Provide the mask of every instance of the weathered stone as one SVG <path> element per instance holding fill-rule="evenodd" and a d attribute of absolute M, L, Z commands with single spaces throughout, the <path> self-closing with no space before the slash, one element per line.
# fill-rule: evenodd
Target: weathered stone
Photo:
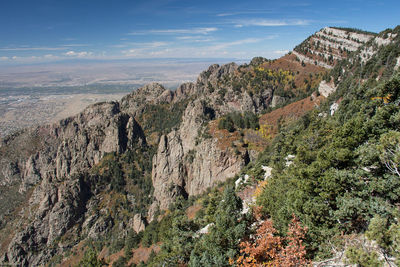
<path fill-rule="evenodd" d="M 271 102 L 271 107 L 274 108 L 280 105 L 285 102 L 286 99 L 284 97 L 276 95 L 274 95 Z"/>
<path fill-rule="evenodd" d="M 6 177 L 19 176 L 13 180 L 20 181 L 20 192 L 24 192 L 34 186 L 28 206 L 24 208 L 31 221 L 27 226 L 21 225 L 22 229 L 17 232 L 8 247 L 7 257 L 10 264 L 25 265 L 41 265 L 47 262 L 58 249 L 62 249 L 62 244 L 59 248 L 52 246 L 55 242 L 75 225 L 83 223 L 86 210 L 86 204 L 91 195 L 89 187 L 78 175 L 88 170 L 100 161 L 105 154 L 111 152 L 122 153 L 136 145 L 144 145 L 146 141 L 142 130 L 133 117 L 121 112 L 118 101 L 91 105 L 78 115 L 61 121 L 50 126 L 41 126 L 16 136 L 14 140 L 9 138 L 3 145 L 13 146 L 19 139 L 36 140 L 38 151 L 32 151 L 30 155 L 26 151 L 26 156 L 3 155 L 1 164 L 10 166 L 0 181 L 7 184 Z M 111 221 L 101 216 L 93 222 L 87 236 L 95 239 L 102 233 L 110 229 Z M 16 156 L 19 167 L 11 168 Z"/>
<path fill-rule="evenodd" d="M 331 94 L 336 91 L 336 88 L 333 82 L 328 83 L 325 81 L 321 81 L 318 88 L 318 92 L 325 97 L 327 97 Z"/>
<path fill-rule="evenodd" d="M 133 226 L 132 224 L 133 230 L 137 233 L 138 233 L 145 230 L 145 224 L 142 218 L 141 214 L 135 214 L 133 220 Z"/>

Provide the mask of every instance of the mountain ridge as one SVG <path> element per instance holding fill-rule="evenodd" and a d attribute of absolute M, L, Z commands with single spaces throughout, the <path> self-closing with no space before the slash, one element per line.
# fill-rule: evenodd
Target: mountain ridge
<path fill-rule="evenodd" d="M 329 102 L 338 100 L 328 97 L 344 90 L 343 82 L 349 73 L 341 71 L 347 63 L 346 69 L 354 68 L 357 60 L 369 62 L 377 56 L 379 50 L 397 42 L 398 34 L 383 33 L 374 37 L 367 33 L 347 33 L 348 29 L 324 28 L 295 48 L 294 52 L 276 60 L 257 58 L 241 66 L 231 63 L 222 66 L 212 65 L 200 74 L 196 82 L 182 84 L 174 91 L 155 83 L 147 85 L 122 98 L 120 102 L 108 102 L 91 105 L 78 115 L 62 120 L 55 124 L 42 126 L 25 130 L 1 140 L 1 168 L 0 183 L 3 188 L 18 188 L 23 208 L 19 211 L 5 208 L 1 218 L 8 214 L 13 214 L 1 228 L 3 262 L 21 265 L 36 265 L 48 263 L 57 254 L 66 252 L 83 240 L 80 235 L 96 240 L 102 235 L 111 237 L 119 232 L 120 237 L 126 236 L 130 229 L 143 230 L 142 225 L 150 225 L 162 210 L 166 210 L 180 197 L 186 198 L 196 196 L 238 174 L 250 161 L 254 161 L 260 153 L 256 146 L 267 147 L 282 126 L 287 125 L 308 110 L 323 105 L 322 100 L 327 97 Z M 317 56 L 312 48 L 325 37 L 333 49 L 322 49 Z M 251 117 L 246 117 L 247 113 L 261 116 L 258 127 L 250 125 Z M 290 115 L 284 107 L 291 103 L 300 110 Z M 396 69 L 400 57 L 393 57 L 386 65 Z M 9 231 L 11 222 L 18 222 L 19 228 L 15 233 Z M 223 119 L 232 121 L 232 129 L 219 124 Z M 106 194 L 112 195 L 123 204 L 120 208 Z M 379 71 L 376 78 L 385 78 L 385 69 Z M 370 51 L 367 57 L 354 57 L 364 51 Z M 267 117 L 273 109 L 278 114 Z M 170 122 L 166 122 L 164 115 L 169 115 Z M 301 99 L 310 98 L 307 103 Z M 344 46 L 332 46 L 339 43 Z"/>

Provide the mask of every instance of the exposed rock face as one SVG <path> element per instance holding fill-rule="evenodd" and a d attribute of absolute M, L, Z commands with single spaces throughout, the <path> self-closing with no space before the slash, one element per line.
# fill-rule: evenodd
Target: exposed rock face
<path fill-rule="evenodd" d="M 238 66 L 238 65 L 234 63 L 231 63 L 220 66 L 217 64 L 211 65 L 207 71 L 201 73 L 198 78 L 197 83 L 198 84 L 200 84 L 207 85 L 209 81 L 211 84 L 215 85 L 217 81 L 221 79 L 224 75 L 228 75 L 232 74 L 237 70 Z"/>
<path fill-rule="evenodd" d="M 310 57 L 307 56 L 297 52 L 298 51 L 293 51 L 293 53 L 300 61 L 311 64 L 315 64 L 315 62 L 316 62 L 318 66 L 328 69 L 332 69 L 333 67 L 333 66 L 329 64 L 324 62 L 325 61 L 315 60 L 314 58 Z M 325 58 L 326 58 L 325 54 L 324 57 Z"/>
<path fill-rule="evenodd" d="M 241 155 L 236 155 L 228 149 L 224 150 L 218 149 L 217 139 L 208 139 L 184 153 L 183 142 L 179 137 L 178 132 L 173 132 L 166 136 L 162 136 L 158 150 L 153 160 L 153 172 L 152 177 L 155 190 L 154 194 L 161 209 L 166 209 L 178 195 L 191 196 L 199 194 L 205 191 L 206 189 L 215 185 L 219 182 L 224 181 L 238 173 L 245 163 Z"/>
<path fill-rule="evenodd" d="M 175 197 L 181 194 L 184 189 L 184 180 L 185 174 L 183 170 L 183 153 L 182 142 L 179 135 L 175 130 L 166 136 L 162 136 L 159 145 L 157 154 L 153 157 L 153 165 L 152 178 L 154 189 L 155 189 L 154 194 L 159 201 L 161 209 L 166 209 Z"/>
<path fill-rule="evenodd" d="M 369 41 L 373 36 L 372 34 L 348 31 L 340 28 L 325 27 L 320 31 L 316 33 L 316 36 L 322 37 L 320 41 L 322 43 L 337 49 L 340 47 L 351 51 L 355 51 L 363 44 Z"/>
<path fill-rule="evenodd" d="M 153 159 L 152 179 L 155 191 L 154 195 L 160 208 L 165 210 L 178 195 L 189 196 L 200 194 L 208 188 L 237 174 L 245 163 L 242 155 L 237 155 L 228 149 L 221 150 L 218 146 L 217 140 L 212 138 L 204 139 L 198 134 L 205 130 L 204 120 L 209 120 L 233 111 L 254 111 L 263 106 L 268 106 L 272 98 L 272 90 L 267 90 L 254 99 L 245 91 L 235 94 L 231 88 L 227 86 L 223 101 L 217 104 L 219 93 L 214 91 L 202 94 L 199 92 L 207 92 L 209 85 L 216 85 L 219 80 L 233 74 L 238 69 L 236 64 L 232 63 L 223 66 L 213 65 L 200 75 L 194 88 L 189 84 L 179 90 L 192 92 L 187 95 L 196 95 L 197 99 L 189 103 L 183 115 L 182 122 L 179 129 L 161 137 L 157 153 Z M 182 95 L 181 91 L 176 95 Z"/>
<path fill-rule="evenodd" d="M 145 230 L 145 224 L 143 220 L 141 215 L 140 214 L 136 214 L 133 219 L 133 226 L 132 224 L 133 230 L 137 233 L 138 233 Z"/>
<path fill-rule="evenodd" d="M 174 94 L 167 90 L 161 85 L 157 83 L 151 83 L 134 91 L 130 94 L 122 98 L 120 102 L 121 110 L 133 116 L 136 116 L 143 112 L 143 109 L 146 104 L 159 104 L 165 102 L 171 101 Z"/>
<path fill-rule="evenodd" d="M 258 113 L 267 108 L 272 101 L 274 89 L 272 88 L 266 88 L 257 94 L 250 96 L 248 92 L 244 88 L 240 88 L 240 90 L 234 90 L 232 84 L 228 82 L 221 82 L 224 81 L 228 81 L 237 74 L 238 67 L 235 63 L 231 63 L 222 66 L 216 65 L 211 65 L 208 70 L 201 73 L 195 86 L 197 94 L 200 98 L 206 102 L 208 106 L 213 108 L 217 117 L 233 111 L 238 111 L 242 112 L 249 111 Z"/>
<path fill-rule="evenodd" d="M 373 57 L 377 52 L 379 48 L 379 47 L 388 45 L 395 41 L 395 39 L 397 36 L 397 34 L 389 33 L 386 34 L 378 36 L 373 39 L 373 42 L 369 42 L 368 45 L 364 46 L 361 50 L 359 54 L 363 63 L 365 63 Z"/>
<path fill-rule="evenodd" d="M 224 150 L 220 150 L 217 145 L 217 139 L 207 139 L 200 144 L 196 149 L 196 153 L 194 156 L 193 162 L 188 166 L 187 181 L 185 181 L 186 189 L 188 195 L 196 195 L 204 192 L 208 188 L 214 186 L 219 182 L 224 181 L 228 178 L 230 178 L 237 174 L 246 163 L 241 155 L 236 155 L 228 149 Z"/>
<path fill-rule="evenodd" d="M 185 83 L 180 85 L 176 90 L 175 92 L 175 96 L 174 101 L 176 102 L 181 101 L 195 94 L 196 94 L 196 88 L 194 83 L 188 82 L 190 83 Z"/>
<path fill-rule="evenodd" d="M 283 103 L 284 103 L 285 99 L 286 98 L 276 95 L 274 95 L 271 102 L 271 107 L 274 108 Z"/>
<path fill-rule="evenodd" d="M 326 27 L 310 37 L 304 42 L 295 48 L 293 52 L 300 60 L 306 63 L 314 64 L 329 69 L 333 68 L 333 67 L 337 61 L 346 58 L 350 52 L 353 52 L 373 38 L 374 38 L 374 34 L 345 29 Z"/>
<path fill-rule="evenodd" d="M 32 130 L 31 135 L 41 133 L 41 142 L 45 144 L 37 151 L 28 156 L 24 163 L 23 157 L 18 158 L 16 163 L 18 172 L 9 167 L 1 180 L 4 185 L 11 176 L 19 176 L 20 189 L 21 193 L 36 185 L 27 208 L 31 212 L 28 219 L 30 223 L 21 226 L 9 245 L 7 255 L 9 263 L 23 266 L 43 264 L 62 248 L 53 246 L 55 241 L 63 235 L 74 225 L 82 222 L 86 208 L 86 204 L 91 195 L 90 187 L 77 175 L 89 169 L 99 162 L 106 153 L 112 152 L 121 153 L 137 144 L 145 144 L 146 140 L 140 127 L 132 116 L 121 112 L 117 102 L 97 104 L 90 106 L 77 116 L 63 120 L 56 124 L 39 128 Z M 107 222 L 103 222 L 103 228 L 99 220 L 88 234 L 94 236 L 108 226 Z M 14 156 L 2 154 L 2 164 L 12 166 Z M 14 141 L 21 141 L 17 138 L 3 145 L 13 145 Z"/>
<path fill-rule="evenodd" d="M 44 181 L 36 191 L 38 197 L 35 204 L 39 206 L 32 223 L 28 224 L 23 230 L 17 233 L 9 245 L 7 256 L 11 264 L 27 266 L 32 265 L 36 266 L 42 264 L 50 259 L 56 252 L 56 248 L 50 249 L 54 241 L 61 236 L 74 224 L 80 220 L 85 209 L 85 205 L 89 195 L 86 187 L 80 179 L 66 181 L 59 184 Z M 33 249 L 41 252 L 38 254 L 32 253 Z"/>
<path fill-rule="evenodd" d="M 88 107 L 81 113 L 75 117 L 63 120 L 58 124 L 51 126 L 50 131 L 50 135 L 57 140 L 52 146 L 48 146 L 45 151 L 39 151 L 34 155 L 30 157 L 25 166 L 22 177 L 22 183 L 21 190 L 24 190 L 41 179 L 53 179 L 60 180 L 70 175 L 79 173 L 83 170 L 88 169 L 98 163 L 105 153 L 115 152 L 121 153 L 132 146 L 134 142 L 145 143 L 144 135 L 139 126 L 131 116 L 120 112 L 118 103 L 114 102 L 96 104 Z"/>
<path fill-rule="evenodd" d="M 333 82 L 329 83 L 328 83 L 325 81 L 321 81 L 320 86 L 319 84 L 318 92 L 325 97 L 327 97 L 331 94 L 336 91 L 336 88 Z"/>
<path fill-rule="evenodd" d="M 394 69 L 397 70 L 400 66 L 400 57 L 398 57 L 396 61 L 396 64 Z"/>

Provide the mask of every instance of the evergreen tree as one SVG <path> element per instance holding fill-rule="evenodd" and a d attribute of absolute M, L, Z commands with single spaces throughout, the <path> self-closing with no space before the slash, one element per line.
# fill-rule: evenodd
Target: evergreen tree
<path fill-rule="evenodd" d="M 238 245 L 246 230 L 246 223 L 241 213 L 242 207 L 242 201 L 236 194 L 233 188 L 229 186 L 225 189 L 222 201 L 219 204 L 215 216 L 215 225 L 211 228 L 209 233 L 202 236 L 191 254 L 189 266 L 229 266 L 229 259 L 235 258 L 236 255 L 239 249 Z"/>

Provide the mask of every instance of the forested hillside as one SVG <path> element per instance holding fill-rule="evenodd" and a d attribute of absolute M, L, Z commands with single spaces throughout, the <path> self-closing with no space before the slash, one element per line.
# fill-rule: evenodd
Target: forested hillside
<path fill-rule="evenodd" d="M 165 262 L 175 265 L 187 263 L 191 266 L 228 266 L 233 263 L 242 266 L 260 266 L 265 263 L 274 266 L 302 266 L 308 263 L 321 261 L 327 264 L 354 263 L 364 266 L 392 266 L 399 263 L 400 252 L 399 248 L 400 234 L 399 216 L 400 186 L 399 162 L 400 152 L 400 76 L 397 63 L 400 55 L 398 35 L 400 29 L 386 31 L 378 36 L 392 35 L 394 39 L 386 46 L 377 46 L 372 59 L 364 63 L 357 50 L 349 58 L 340 62 L 328 75 L 334 80 L 338 90 L 320 105 L 297 120 L 282 127 L 270 146 L 245 168 L 241 173 L 250 175 L 252 179 L 247 185 L 258 183 L 254 194 L 257 198 L 250 213 L 240 213 L 242 206 L 240 198 L 236 197 L 232 185 L 226 185 L 223 193 L 215 191 L 196 201 L 204 207 L 192 221 L 180 219 L 173 220 L 169 235 L 164 241 L 161 252 L 155 257 L 150 265 L 158 266 Z M 272 167 L 272 174 L 265 179 L 261 166 Z M 199 235 L 198 229 L 210 224 L 209 234 Z M 243 185 L 235 188 L 239 196 L 243 190 Z M 177 218 L 185 207 L 181 207 L 173 217 Z M 182 238 L 179 243 L 172 238 Z M 331 109 L 336 103 L 338 109 Z"/>

